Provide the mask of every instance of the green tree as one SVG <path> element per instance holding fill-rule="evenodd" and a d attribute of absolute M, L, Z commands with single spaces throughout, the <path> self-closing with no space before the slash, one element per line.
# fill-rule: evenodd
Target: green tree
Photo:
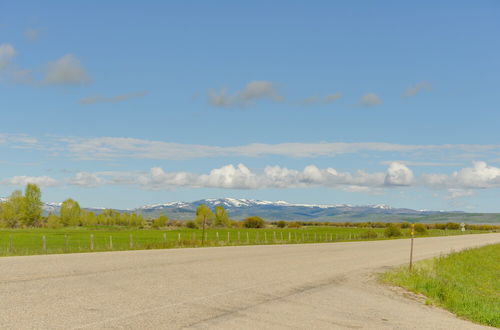
<path fill-rule="evenodd" d="M 168 218 L 164 215 L 162 214 L 157 218 L 153 220 L 153 224 L 151 225 L 155 228 L 158 228 L 165 227 L 168 221 Z"/>
<path fill-rule="evenodd" d="M 62 223 L 60 218 L 57 216 L 51 213 L 50 213 L 47 219 L 47 226 L 48 228 L 57 229 L 62 227 Z"/>
<path fill-rule="evenodd" d="M 198 226 L 198 227 L 202 227 L 202 245 L 204 245 L 205 234 L 205 230 L 207 226 L 209 226 L 214 218 L 214 215 L 210 208 L 205 205 L 206 204 L 202 204 L 200 205 L 199 205 L 196 211 L 196 218 L 195 220 Z"/>
<path fill-rule="evenodd" d="M 8 200 L 0 204 L 0 226 L 3 227 L 14 228 L 18 227 L 23 223 L 23 219 L 25 214 L 25 199 L 21 191 L 17 190 L 12 193 Z"/>
<path fill-rule="evenodd" d="M 64 226 L 76 226 L 80 225 L 81 221 L 81 209 L 79 205 L 75 200 L 71 199 L 66 199 L 62 204 L 60 209 L 60 213 L 61 221 Z"/>
<path fill-rule="evenodd" d="M 229 227 L 231 226 L 231 222 L 227 213 L 223 206 L 218 205 L 220 206 L 216 206 L 215 211 L 214 226 L 221 227 Z"/>
<path fill-rule="evenodd" d="M 42 214 L 42 207 L 41 192 L 40 188 L 36 185 L 31 183 L 26 186 L 25 190 L 24 203 L 24 208 L 23 225 L 30 227 L 37 226 L 40 222 Z"/>

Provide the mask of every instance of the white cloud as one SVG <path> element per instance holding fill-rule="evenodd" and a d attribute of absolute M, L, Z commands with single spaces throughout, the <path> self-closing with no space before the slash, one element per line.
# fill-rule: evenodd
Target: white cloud
<path fill-rule="evenodd" d="M 100 185 L 104 183 L 104 180 L 97 175 L 93 173 L 85 172 L 77 172 L 74 177 L 68 180 L 68 183 L 72 185 L 76 185 L 86 187 L 95 187 Z"/>
<path fill-rule="evenodd" d="M 422 81 L 424 82 L 420 82 L 406 89 L 403 94 L 403 97 L 410 97 L 415 95 L 422 91 L 428 91 L 432 90 L 432 85 L 428 82 Z"/>
<path fill-rule="evenodd" d="M 390 164 L 385 177 L 385 184 L 388 185 L 403 186 L 407 186 L 411 185 L 414 181 L 414 176 L 412 171 L 405 165 L 397 162 L 394 162 Z"/>
<path fill-rule="evenodd" d="M 199 176 L 198 180 L 200 186 L 205 187 L 225 188 L 242 189 L 254 189 L 259 188 L 259 184 L 257 175 L 251 172 L 245 165 L 241 164 L 237 165 L 236 167 L 232 165 L 227 165 L 220 168 L 211 170 L 209 174 Z"/>
<path fill-rule="evenodd" d="M 329 104 L 336 100 L 340 99 L 343 95 L 339 92 L 335 93 L 329 94 L 324 97 L 314 96 L 304 99 L 298 102 L 298 104 L 306 106 L 310 105 L 321 104 Z"/>
<path fill-rule="evenodd" d="M 158 159 L 179 160 L 218 157 L 261 157 L 269 155 L 300 158 L 335 157 L 339 155 L 365 153 L 397 153 L 405 157 L 410 156 L 415 157 L 417 152 L 419 158 L 425 157 L 429 159 L 458 159 L 463 160 L 468 154 L 475 159 L 489 157 L 494 154 L 500 153 L 500 145 L 465 145 L 461 144 L 435 145 L 408 145 L 378 142 L 352 142 L 287 143 L 271 144 L 258 143 L 230 146 L 223 146 L 196 144 L 185 144 L 170 142 L 121 137 L 101 137 L 89 138 L 46 136 L 31 144 L 21 143 L 19 135 L 0 134 L 6 147 L 15 148 L 21 147 L 47 151 L 52 153 L 65 154 L 77 159 L 96 160 L 123 159 Z M 407 165 L 424 166 L 447 166 L 458 165 L 433 162 L 420 163 L 406 160 L 400 162 Z"/>
<path fill-rule="evenodd" d="M 29 183 L 35 184 L 41 187 L 49 187 L 56 186 L 60 184 L 57 180 L 47 176 L 35 176 L 37 177 L 29 176 L 14 176 L 14 177 L 7 179 L 4 180 L 0 183 L 7 185 L 25 186 Z"/>
<path fill-rule="evenodd" d="M 5 44 L 0 44 L 0 70 L 1 70 L 7 67 L 10 63 L 13 57 L 15 56 L 16 52 L 14 48 L 11 44 L 9 44 L 3 43 Z"/>
<path fill-rule="evenodd" d="M 500 187 L 500 168 L 486 165 L 488 164 L 481 161 L 473 162 L 472 167 L 468 167 L 454 172 L 450 175 L 444 174 L 426 174 L 422 175 L 422 180 L 425 185 L 436 188 L 461 189 L 479 189 Z"/>
<path fill-rule="evenodd" d="M 219 93 L 213 90 L 209 90 L 207 93 L 209 104 L 216 107 L 247 107 L 253 105 L 255 100 L 267 99 L 272 101 L 279 102 L 283 100 L 283 98 L 278 92 L 274 83 L 267 81 L 251 81 L 242 89 L 237 91 L 233 94 L 227 94 L 226 89 L 222 89 Z"/>
<path fill-rule="evenodd" d="M 87 97 L 80 99 L 78 103 L 82 104 L 83 105 L 87 105 L 99 103 L 115 103 L 127 101 L 131 99 L 144 97 L 145 96 L 149 94 L 149 92 L 147 91 L 141 91 L 137 92 L 133 92 L 120 95 L 113 96 L 111 97 L 107 97 L 99 95 Z"/>
<path fill-rule="evenodd" d="M 383 102 L 382 101 L 378 95 L 374 93 L 365 93 L 361 98 L 359 102 L 360 105 L 368 107 L 379 105 Z"/>
<path fill-rule="evenodd" d="M 79 60 L 72 54 L 68 54 L 55 61 L 48 63 L 43 83 L 49 85 L 79 85 L 89 83 L 90 79 L 85 69 L 81 65 Z"/>
<path fill-rule="evenodd" d="M 368 173 L 359 170 L 353 173 L 345 172 L 339 172 L 332 168 L 320 169 L 313 165 L 306 166 L 302 171 L 275 166 L 267 166 L 262 173 L 255 173 L 242 164 L 235 166 L 231 164 L 215 169 L 206 174 L 197 174 L 185 172 L 166 172 L 161 168 L 157 167 L 151 169 L 150 173 L 136 176 L 135 182 L 146 189 L 170 189 L 176 187 L 207 188 L 242 189 L 287 188 L 302 188 L 320 186 L 350 190 L 367 191 L 371 188 L 379 188 L 384 186 L 384 173 Z M 368 189 L 360 189 L 364 186 Z"/>
<path fill-rule="evenodd" d="M 446 199 L 451 199 L 451 200 L 460 198 L 469 197 L 475 194 L 474 193 L 474 192 L 470 190 L 460 189 L 448 189 L 448 194 L 446 197 Z"/>

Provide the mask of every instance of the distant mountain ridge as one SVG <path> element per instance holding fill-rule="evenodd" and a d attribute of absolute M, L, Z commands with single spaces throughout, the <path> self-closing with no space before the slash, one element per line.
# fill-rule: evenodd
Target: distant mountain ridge
<path fill-rule="evenodd" d="M 460 211 L 450 211 L 446 212 L 440 211 L 416 210 L 405 208 L 395 208 L 385 204 L 365 205 L 335 204 L 311 204 L 289 203 L 285 201 L 269 201 L 249 199 L 223 198 L 212 198 L 191 202 L 177 201 L 158 204 L 146 205 L 137 208 L 117 211 L 132 213 L 139 213 L 148 218 L 156 217 L 163 213 L 171 219 L 182 220 L 194 219 L 196 208 L 202 203 L 213 209 L 219 205 L 224 207 L 232 219 L 239 220 L 249 216 L 259 216 L 269 221 L 283 220 L 296 221 L 330 221 L 334 222 L 397 221 L 408 221 L 412 220 L 426 222 L 432 222 L 463 221 L 473 223 L 500 223 L 500 213 L 467 213 Z M 59 213 L 61 203 L 43 203 L 44 214 L 53 213 Z M 103 208 L 85 208 L 85 210 L 101 213 Z"/>

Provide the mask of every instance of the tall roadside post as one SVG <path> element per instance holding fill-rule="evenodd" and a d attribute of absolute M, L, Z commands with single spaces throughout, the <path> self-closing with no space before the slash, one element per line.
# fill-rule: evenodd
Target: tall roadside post
<path fill-rule="evenodd" d="M 410 256 L 409 267 L 409 271 L 412 271 L 412 264 L 413 254 L 414 236 L 414 231 L 415 225 L 413 222 L 411 225 L 411 241 Z"/>

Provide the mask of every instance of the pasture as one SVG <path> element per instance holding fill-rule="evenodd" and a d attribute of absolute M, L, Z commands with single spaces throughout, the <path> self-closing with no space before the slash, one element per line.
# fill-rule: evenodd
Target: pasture
<path fill-rule="evenodd" d="M 284 244 L 317 243 L 363 240 L 375 240 L 384 239 L 384 228 L 372 228 L 378 237 L 366 238 L 367 228 L 319 226 L 306 226 L 299 228 L 270 228 L 260 229 L 230 228 L 210 229 L 206 230 L 204 239 L 202 241 L 202 230 L 198 229 L 178 228 L 152 229 L 127 229 L 116 227 L 93 228 L 83 227 L 56 229 L 33 228 L 29 229 L 6 229 L 0 230 L 0 256 L 7 256 L 108 251 L 177 248 L 211 246 L 255 245 L 270 244 Z M 438 236 L 463 234 L 458 230 L 445 230 L 429 229 L 427 236 Z M 486 231 L 472 230 L 464 233 L 480 233 Z M 409 233 L 404 229 L 402 238 L 408 237 Z"/>

